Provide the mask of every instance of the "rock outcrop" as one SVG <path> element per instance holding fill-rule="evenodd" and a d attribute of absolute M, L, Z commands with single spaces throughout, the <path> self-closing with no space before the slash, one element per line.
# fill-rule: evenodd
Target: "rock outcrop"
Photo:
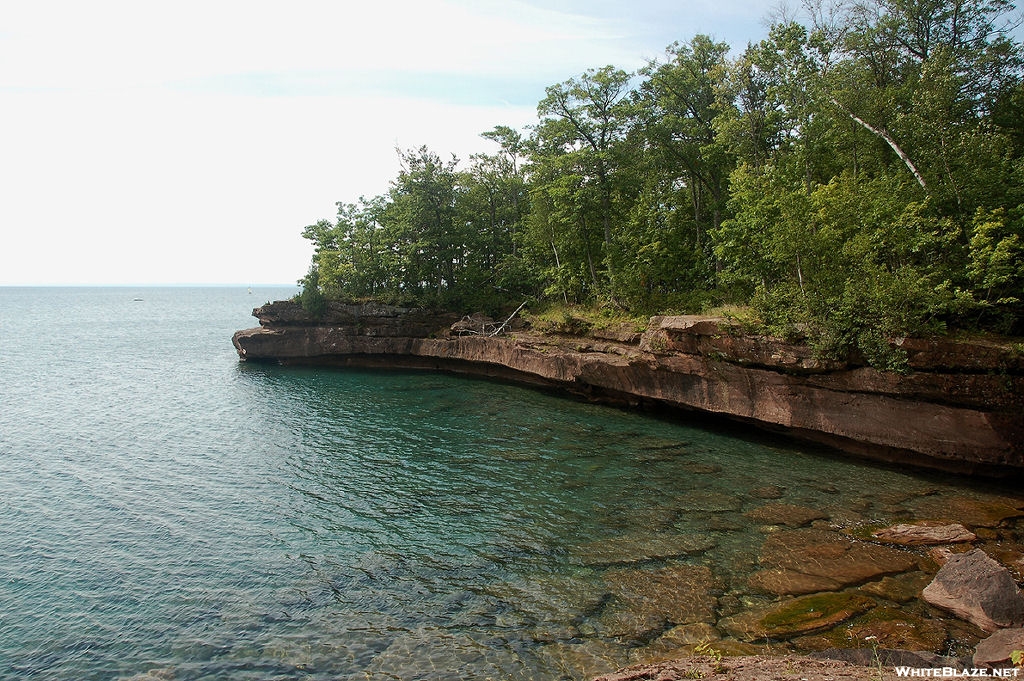
<path fill-rule="evenodd" d="M 986 632 L 991 633 L 1003 628 L 1024 626 L 1024 599 L 1008 570 L 991 558 L 980 548 L 967 553 L 953 556 L 941 568 L 933 580 L 921 593 L 925 601 L 970 622 Z"/>
<path fill-rule="evenodd" d="M 242 360 L 372 367 L 429 368 L 487 376 L 555 388 L 588 398 L 628 405 L 662 405 L 735 420 L 830 445 L 864 456 L 934 468 L 988 474 L 1024 471 L 1024 355 L 1011 344 L 904 338 L 897 343 L 907 354 L 911 373 L 904 375 L 878 371 L 859 363 L 820 360 L 809 348 L 767 337 L 746 335 L 724 318 L 685 316 L 652 318 L 646 330 L 618 328 L 579 335 L 543 334 L 521 329 L 490 336 L 501 325 L 472 321 L 453 327 L 459 316 L 375 304 L 343 305 L 331 302 L 323 318 L 311 318 L 294 302 L 276 302 L 253 310 L 262 327 L 236 332 L 233 341 Z"/>

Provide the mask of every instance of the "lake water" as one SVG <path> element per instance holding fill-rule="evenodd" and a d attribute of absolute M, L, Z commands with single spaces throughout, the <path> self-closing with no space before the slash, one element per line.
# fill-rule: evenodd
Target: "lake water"
<path fill-rule="evenodd" d="M 601 629 L 602 579 L 629 559 L 586 560 L 596 546 L 643 547 L 646 537 L 691 536 L 702 542 L 701 550 L 632 568 L 688 563 L 712 568 L 722 609 L 767 599 L 744 586 L 765 534 L 741 514 L 764 502 L 749 492 L 773 486 L 782 501 L 824 510 L 835 524 L 907 516 L 906 499 L 947 494 L 984 498 L 1007 490 L 962 487 L 955 479 L 906 474 L 784 442 L 586 404 L 514 386 L 434 374 L 302 369 L 239 363 L 229 338 L 234 330 L 254 326 L 252 307 L 292 294 L 290 289 L 114 288 L 0 288 L 0 679 L 577 679 L 633 660 L 644 642 L 616 640 Z"/>

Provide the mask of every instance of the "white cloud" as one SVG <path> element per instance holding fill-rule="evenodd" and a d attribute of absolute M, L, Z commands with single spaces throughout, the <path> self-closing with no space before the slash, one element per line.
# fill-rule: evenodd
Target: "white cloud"
<path fill-rule="evenodd" d="M 0 34 L 0 187 L 0 284 L 62 283 L 291 282 L 305 273 L 311 252 L 299 234 L 305 223 L 334 216 L 334 203 L 383 192 L 399 167 L 394 149 L 427 145 L 439 153 L 453 152 L 463 158 L 490 145 L 477 136 L 499 123 L 520 127 L 534 120 L 534 108 L 545 86 L 607 63 L 631 69 L 641 64 L 644 32 L 655 24 L 632 18 L 634 5 L 611 4 L 598 11 L 585 4 L 489 0 L 378 0 L 360 3 L 331 0 L 179 0 L 173 3 L 125 0 L 6 2 Z M 650 0 L 648 10 L 657 9 L 662 0 Z"/>
<path fill-rule="evenodd" d="M 0 44 L 0 60 L 18 66 L 0 73 L 0 85 L 23 87 L 124 87 L 145 86 L 229 74 L 261 72 L 278 73 L 309 70 L 376 73 L 386 71 L 515 74 L 525 69 L 549 72 L 554 65 L 575 64 L 598 52 L 608 55 L 615 34 L 605 22 L 536 8 L 512 2 L 462 3 L 443 0 L 377 0 L 363 3 L 316 0 L 294 0 L 290 2 L 183 0 L 173 3 L 102 0 L 88 3 L 39 0 L 19 5 L 7 23 L 14 28 Z"/>

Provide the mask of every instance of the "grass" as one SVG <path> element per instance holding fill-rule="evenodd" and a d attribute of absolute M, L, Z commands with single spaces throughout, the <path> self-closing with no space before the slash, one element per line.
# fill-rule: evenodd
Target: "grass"
<path fill-rule="evenodd" d="M 535 329 L 542 332 L 564 333 L 575 335 L 582 335 L 592 330 L 608 328 L 615 325 L 626 324 L 633 325 L 637 332 L 645 331 L 650 318 L 607 307 L 571 305 L 555 302 L 545 304 L 524 310 L 522 316 Z"/>

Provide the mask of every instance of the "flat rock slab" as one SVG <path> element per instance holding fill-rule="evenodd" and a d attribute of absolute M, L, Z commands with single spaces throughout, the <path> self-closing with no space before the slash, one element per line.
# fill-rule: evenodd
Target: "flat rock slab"
<path fill-rule="evenodd" d="M 738 639 L 750 642 L 787 639 L 830 629 L 875 607 L 876 603 L 873 599 L 856 593 L 844 592 L 813 594 L 785 600 L 761 609 L 744 612 L 719 622 L 719 628 Z"/>
<path fill-rule="evenodd" d="M 869 641 L 874 645 L 886 648 L 921 651 L 935 651 L 943 648 L 948 638 L 948 633 L 940 620 L 928 619 L 904 610 L 891 607 L 879 607 L 853 619 L 834 629 L 823 633 L 794 639 L 793 643 L 798 650 L 815 651 L 846 647 L 859 642 Z"/>
<path fill-rule="evenodd" d="M 611 596 L 595 626 L 601 636 L 630 641 L 646 640 L 673 626 L 714 621 L 717 600 L 713 593 L 719 585 L 707 566 L 678 565 L 655 570 L 611 570 L 604 577 Z"/>
<path fill-rule="evenodd" d="M 897 603 L 904 603 L 909 602 L 919 597 L 923 589 L 929 584 L 933 575 L 923 572 L 912 572 L 889 577 L 885 577 L 881 580 L 865 584 L 860 587 L 860 591 Z"/>
<path fill-rule="evenodd" d="M 807 525 L 816 520 L 829 518 L 828 514 L 816 509 L 789 504 L 775 503 L 765 505 L 744 514 L 748 519 L 761 524 L 776 525 L 784 525 L 792 527 L 799 527 Z"/>
<path fill-rule="evenodd" d="M 1024 516 L 1024 510 L 1019 509 L 1020 501 L 1005 499 L 994 499 L 988 500 L 962 496 L 953 497 L 937 496 L 922 497 L 915 505 L 915 513 L 917 517 L 936 518 L 957 522 L 972 528 L 983 527 L 997 527 L 1006 520 Z"/>
<path fill-rule="evenodd" d="M 778 657 L 748 656 L 729 658 L 722 662 L 708 656 L 687 658 L 654 664 L 645 664 L 633 666 L 595 678 L 594 681 L 680 681 L 688 679 L 704 679 L 740 681 L 767 681 L 779 679 L 801 679 L 807 681 L 867 681 L 871 679 L 870 670 L 843 661 L 797 657 Z"/>
<path fill-rule="evenodd" d="M 977 536 L 959 523 L 945 524 L 928 521 L 917 523 L 895 525 L 873 532 L 872 537 L 881 542 L 910 546 L 927 545 L 937 545 L 970 542 L 976 540 Z"/>
<path fill-rule="evenodd" d="M 1024 628 L 1001 629 L 977 644 L 973 658 L 974 667 L 1012 667 L 1011 654 L 1015 651 L 1024 650 Z"/>
<path fill-rule="evenodd" d="M 882 577 L 910 571 L 917 567 L 916 557 L 904 551 L 856 541 L 833 532 L 814 529 L 778 531 L 770 535 L 761 550 L 760 563 L 765 568 L 751 575 L 749 582 L 752 587 L 779 595 L 795 595 L 838 590 Z"/>
<path fill-rule="evenodd" d="M 922 592 L 923 599 L 933 605 L 948 611 L 990 633 L 1002 628 L 1020 627 L 1024 622 L 1024 599 L 1009 571 L 981 550 L 977 549 L 967 553 L 954 555 L 942 566 L 932 581 Z"/>
<path fill-rule="evenodd" d="M 660 560 L 704 553 L 717 545 L 716 541 L 711 535 L 695 534 L 665 534 L 630 534 L 585 544 L 577 547 L 573 552 L 572 561 L 587 566 L 606 566 L 634 564 L 655 560 Z"/>

